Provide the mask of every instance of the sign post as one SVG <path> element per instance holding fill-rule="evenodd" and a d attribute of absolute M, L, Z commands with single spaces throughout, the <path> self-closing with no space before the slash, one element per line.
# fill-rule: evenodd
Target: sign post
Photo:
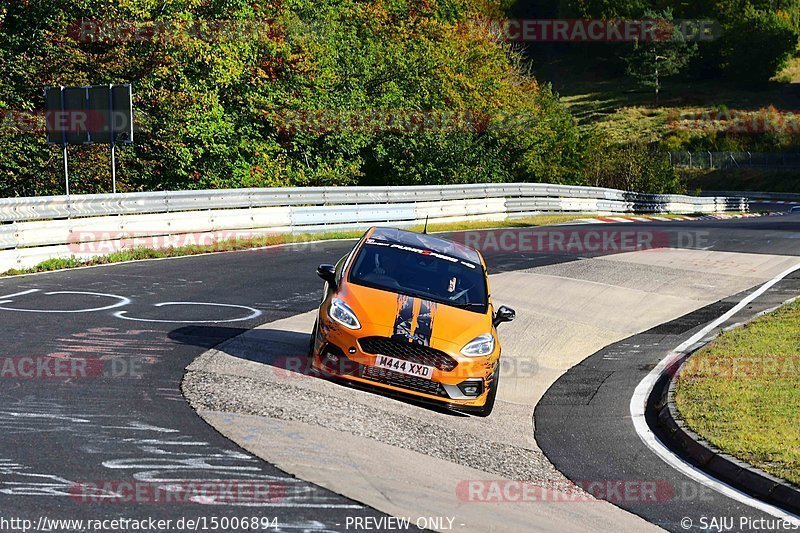
<path fill-rule="evenodd" d="M 110 150 L 111 154 L 112 185 L 112 193 L 116 195 L 116 152 L 115 148 L 116 142 L 114 112 L 114 103 L 113 86 L 109 84 L 108 91 L 109 92 L 108 99 L 108 106 L 111 119 L 109 123 L 111 135 L 110 134 L 111 148 Z"/>
<path fill-rule="evenodd" d="M 70 195 L 69 181 L 68 158 L 67 146 L 65 143 L 63 146 L 63 159 L 65 179 L 65 188 L 66 196 Z"/>
<path fill-rule="evenodd" d="M 63 153 L 63 160 L 65 180 L 65 192 L 66 196 L 70 196 L 69 179 L 68 158 L 67 141 L 65 129 L 62 129 L 61 136 L 61 142 Z M 59 87 L 58 99 L 62 110 L 65 106 L 65 102 L 64 98 L 63 87 Z"/>
<path fill-rule="evenodd" d="M 66 195 L 70 195 L 68 161 L 68 145 L 110 144 L 112 187 L 113 194 L 117 193 L 116 158 L 116 143 L 133 144 L 133 121 L 132 92 L 130 83 L 123 85 L 106 85 L 79 87 L 50 87 L 45 90 L 47 125 L 47 143 L 61 145 L 63 151 Z"/>
<path fill-rule="evenodd" d="M 112 177 L 112 193 L 116 195 L 116 160 L 115 147 L 115 143 L 112 142 L 111 147 L 111 155 Z"/>

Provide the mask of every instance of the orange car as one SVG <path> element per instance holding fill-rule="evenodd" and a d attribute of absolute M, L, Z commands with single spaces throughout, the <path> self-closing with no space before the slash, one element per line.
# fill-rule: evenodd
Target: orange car
<path fill-rule="evenodd" d="M 485 262 L 478 251 L 442 238 L 391 228 L 371 228 L 337 265 L 320 265 L 318 275 L 327 283 L 312 335 L 309 351 L 311 367 L 325 376 L 340 378 L 444 406 L 448 408 L 487 417 L 493 409 L 498 388 L 500 348 L 496 327 L 515 318 L 514 310 L 501 306 L 496 313 L 490 299 Z"/>

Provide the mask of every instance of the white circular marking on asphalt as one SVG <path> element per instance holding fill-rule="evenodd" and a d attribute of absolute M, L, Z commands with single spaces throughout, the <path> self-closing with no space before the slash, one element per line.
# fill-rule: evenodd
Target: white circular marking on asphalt
<path fill-rule="evenodd" d="M 127 316 L 127 311 L 119 311 L 113 314 L 115 317 L 126 320 L 156 323 L 173 323 L 184 324 L 207 323 L 213 324 L 226 323 L 245 321 L 257 318 L 262 315 L 261 311 L 248 306 L 216 303 L 192 302 L 166 302 L 155 304 L 154 307 L 174 306 L 198 306 L 217 307 L 236 308 L 250 311 L 249 315 L 244 317 L 224 320 L 191 320 L 187 321 L 175 320 L 149 319 L 143 318 L 131 317 Z"/>
<path fill-rule="evenodd" d="M 19 312 L 40 313 L 82 313 L 103 311 L 125 306 L 131 303 L 130 299 L 122 296 L 111 294 L 89 292 L 77 291 L 57 291 L 44 293 L 46 296 L 67 294 L 84 295 L 117 299 L 117 303 L 101 307 L 70 310 L 27 309 L 15 308 L 11 308 L 0 306 L 0 310 Z M 10 300 L 5 300 L 0 303 L 10 303 Z M 21 295 L 26 293 L 20 293 L 16 295 Z"/>
<path fill-rule="evenodd" d="M 7 295 L 0 297 L 0 304 L 5 303 L 10 303 L 14 297 L 19 296 L 25 295 L 41 291 L 38 289 L 32 289 L 28 290 L 19 292 Z"/>

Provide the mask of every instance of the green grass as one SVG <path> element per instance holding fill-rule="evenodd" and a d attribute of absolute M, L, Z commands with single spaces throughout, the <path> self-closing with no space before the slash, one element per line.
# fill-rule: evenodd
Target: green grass
<path fill-rule="evenodd" d="M 684 174 L 688 190 L 693 191 L 697 189 L 710 191 L 715 190 L 732 190 L 743 191 L 800 193 L 800 169 L 784 168 L 747 168 L 743 169 L 708 170 L 688 169 L 683 169 L 682 173 Z"/>
<path fill-rule="evenodd" d="M 565 223 L 578 219 L 591 218 L 595 218 L 590 215 L 575 214 L 577 215 L 543 215 L 521 218 L 509 219 L 497 221 L 474 221 L 451 223 L 429 224 L 428 231 L 432 233 L 439 232 L 443 233 L 446 232 L 463 231 L 476 229 L 499 228 L 518 228 L 544 226 Z M 408 227 L 412 231 L 422 232 L 424 224 Z"/>
<path fill-rule="evenodd" d="M 245 239 L 235 239 L 222 241 L 209 245 L 194 245 L 156 249 L 140 247 L 85 259 L 70 258 L 60 259 L 49 259 L 29 269 L 12 269 L 0 274 L 0 276 L 9 276 L 101 265 L 141 260 L 188 256 L 219 252 L 232 252 L 282 244 L 298 243 L 322 240 L 355 239 L 363 235 L 364 231 L 336 231 L 332 232 L 297 234 L 277 234 Z M 428 228 L 428 232 L 449 232 L 476 229 L 511 227 L 531 227 L 557 224 L 591 216 L 576 214 L 574 215 L 545 215 L 499 221 L 478 221 L 430 224 Z M 422 231 L 423 224 L 409 228 L 413 231 Z"/>
<path fill-rule="evenodd" d="M 666 80 L 658 106 L 652 92 L 642 90 L 626 79 L 593 81 L 580 78 L 566 84 L 559 91 L 563 101 L 577 119 L 583 130 L 594 129 L 603 134 L 610 144 L 624 144 L 634 141 L 649 143 L 660 143 L 661 149 L 667 151 L 685 151 L 687 146 L 716 142 L 717 136 L 702 129 L 679 129 L 677 121 L 683 116 L 713 117 L 722 112 L 729 111 L 757 112 L 773 107 L 778 111 L 795 113 L 800 107 L 800 94 L 797 90 L 800 79 L 800 59 L 794 59 L 782 73 L 766 87 L 756 90 L 742 89 L 720 80 L 690 83 L 674 80 Z M 681 169 L 687 175 L 686 190 L 738 190 L 788 192 L 798 192 L 798 170 L 774 168 L 694 172 Z M 760 148 L 757 143 L 769 140 L 767 135 L 752 135 L 754 146 L 750 151 L 773 151 L 768 148 Z M 718 127 L 724 129 L 726 123 L 720 122 Z"/>
<path fill-rule="evenodd" d="M 689 427 L 716 447 L 769 473 L 800 486 L 800 300 L 743 327 L 723 334 L 714 342 L 693 356 L 676 379 L 676 404 L 681 416 Z"/>
<path fill-rule="evenodd" d="M 773 80 L 782 83 L 796 83 L 800 82 L 800 58 L 794 57 L 787 63 L 786 67 L 773 78 Z"/>
<path fill-rule="evenodd" d="M 626 143 L 635 140 L 654 142 L 661 140 L 672 131 L 671 118 L 684 113 L 712 113 L 721 109 L 745 111 L 754 111 L 774 106 L 777 110 L 792 111 L 800 109 L 800 99 L 795 84 L 800 83 L 800 58 L 794 58 L 783 71 L 766 86 L 753 89 L 741 88 L 724 80 L 714 80 L 689 82 L 679 79 L 664 79 L 657 105 L 653 90 L 643 89 L 627 77 L 609 79 L 602 74 L 591 70 L 557 66 L 550 72 L 545 73 L 545 79 L 549 76 L 558 81 L 556 88 L 562 100 L 583 127 L 594 127 L 608 134 L 611 142 Z"/>

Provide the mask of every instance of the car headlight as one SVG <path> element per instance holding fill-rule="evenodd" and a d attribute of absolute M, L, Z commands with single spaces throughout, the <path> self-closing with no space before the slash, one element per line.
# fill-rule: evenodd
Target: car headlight
<path fill-rule="evenodd" d="M 490 334 L 484 334 L 474 339 L 466 345 L 464 347 L 461 351 L 462 354 L 469 357 L 476 357 L 489 355 L 494 351 L 495 345 L 494 335 Z"/>
<path fill-rule="evenodd" d="M 338 298 L 334 298 L 331 302 L 328 314 L 334 320 L 349 329 L 356 330 L 361 328 L 361 325 L 355 314 L 349 306 L 342 300 Z"/>

